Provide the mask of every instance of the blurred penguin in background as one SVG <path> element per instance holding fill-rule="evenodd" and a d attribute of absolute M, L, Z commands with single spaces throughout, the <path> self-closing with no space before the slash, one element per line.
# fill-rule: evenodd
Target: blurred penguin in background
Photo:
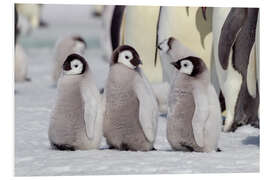
<path fill-rule="evenodd" d="M 100 18 L 100 16 L 101 18 L 104 12 L 105 6 L 103 5 L 93 5 L 95 6 L 91 6 L 90 13 L 91 16 Z"/>
<path fill-rule="evenodd" d="M 170 37 L 174 37 L 178 40 L 193 52 L 203 59 L 208 68 L 210 68 L 211 57 L 212 53 L 212 14 L 213 8 L 189 7 L 173 7 L 161 6 L 159 12 L 159 16 L 157 28 L 157 45 Z M 162 67 L 163 77 L 162 76 L 163 81 L 170 82 L 172 77 L 171 75 L 172 69 L 171 65 L 167 58 L 165 57 L 163 52 L 160 52 L 160 59 Z M 155 65 L 157 61 L 155 58 Z"/>
<path fill-rule="evenodd" d="M 86 41 L 80 36 L 78 35 L 69 35 L 59 39 L 56 43 L 54 50 L 53 69 L 52 74 L 53 86 L 56 86 L 62 70 L 62 66 L 64 62 L 68 55 L 73 54 L 71 53 L 76 53 L 80 55 L 84 55 L 85 51 L 87 47 Z"/>
<path fill-rule="evenodd" d="M 38 28 L 40 25 L 41 5 L 37 4 L 16 4 L 17 9 L 19 14 L 28 20 L 30 24 L 32 29 Z"/>
<path fill-rule="evenodd" d="M 15 44 L 15 68 L 14 72 L 15 78 L 15 82 L 21 82 L 30 81 L 30 78 L 27 77 L 28 63 L 28 58 L 22 47 L 23 46 L 20 46 L 18 42 L 18 38 L 20 33 L 20 30 L 18 26 L 20 17 L 19 18 L 18 12 L 16 7 L 16 5 L 14 9 L 15 17 L 15 24 L 14 28 L 15 34 L 14 32 Z"/>
<path fill-rule="evenodd" d="M 213 13 L 213 41 L 214 59 L 212 71 L 214 71 L 213 76 L 217 76 L 218 84 L 217 92 L 221 92 L 224 96 L 226 108 L 226 118 L 224 126 L 224 131 L 235 131 L 238 127 L 246 124 L 250 124 L 255 127 L 259 127 L 259 119 L 258 115 L 259 103 L 259 87 L 258 83 L 259 77 L 258 70 L 259 72 L 259 60 L 258 43 L 259 39 L 257 25 L 259 10 L 258 8 L 214 8 Z"/>
<path fill-rule="evenodd" d="M 103 50 L 103 59 L 107 62 L 109 63 L 111 55 L 113 51 L 112 50 L 111 34 L 112 16 L 113 18 L 114 7 L 116 6 L 106 5 L 103 10 L 102 17 L 102 27 L 103 33 L 101 33 L 100 37 L 100 41 L 101 47 Z"/>

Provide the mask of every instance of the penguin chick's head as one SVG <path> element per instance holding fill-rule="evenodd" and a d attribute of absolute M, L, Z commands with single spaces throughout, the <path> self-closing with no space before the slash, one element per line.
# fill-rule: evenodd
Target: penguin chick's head
<path fill-rule="evenodd" d="M 115 49 L 112 56 L 112 64 L 121 63 L 132 69 L 134 69 L 139 66 L 142 62 L 137 52 L 133 47 L 126 45 L 122 45 Z"/>
<path fill-rule="evenodd" d="M 78 75 L 82 74 L 86 71 L 87 67 L 87 63 L 85 59 L 81 56 L 77 54 L 70 54 L 66 59 L 63 65 L 63 69 L 64 75 Z"/>
<path fill-rule="evenodd" d="M 158 49 L 162 52 L 168 53 L 172 48 L 173 43 L 175 40 L 175 38 L 174 37 L 170 37 L 170 38 L 164 40 L 158 44 Z"/>
<path fill-rule="evenodd" d="M 73 39 L 75 43 L 73 48 L 74 52 L 80 53 L 84 53 L 85 49 L 87 48 L 87 44 L 83 38 L 79 36 L 75 36 L 71 38 Z"/>
<path fill-rule="evenodd" d="M 190 56 L 183 58 L 178 60 L 178 61 L 170 63 L 178 69 L 180 73 L 183 73 L 193 77 L 198 75 L 202 73 L 206 68 L 205 64 L 204 63 L 200 58 L 192 56 Z"/>

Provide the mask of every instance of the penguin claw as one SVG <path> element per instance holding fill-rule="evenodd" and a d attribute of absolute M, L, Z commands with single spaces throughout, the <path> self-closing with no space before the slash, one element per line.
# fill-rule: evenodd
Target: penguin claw
<path fill-rule="evenodd" d="M 222 151 L 219 147 L 218 149 L 217 147 L 216 152 L 222 152 Z"/>
<path fill-rule="evenodd" d="M 25 81 L 30 82 L 31 80 L 31 78 L 27 77 L 26 76 Z"/>

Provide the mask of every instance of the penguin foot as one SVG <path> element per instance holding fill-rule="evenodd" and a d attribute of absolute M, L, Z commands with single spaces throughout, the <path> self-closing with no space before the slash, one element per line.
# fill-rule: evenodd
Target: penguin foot
<path fill-rule="evenodd" d="M 31 80 L 31 78 L 27 77 L 26 76 L 25 81 L 30 82 Z"/>
<path fill-rule="evenodd" d="M 100 94 L 103 94 L 104 92 L 104 88 L 101 88 L 99 91 Z"/>
<path fill-rule="evenodd" d="M 123 151 L 128 151 L 129 149 L 129 148 L 128 144 L 124 143 L 123 142 L 120 146 L 120 150 Z"/>
<path fill-rule="evenodd" d="M 222 151 L 219 147 L 218 149 L 217 147 L 216 152 L 222 152 Z"/>
<path fill-rule="evenodd" d="M 194 150 L 194 148 L 190 146 L 186 145 L 181 145 L 184 147 L 189 151 L 193 152 Z"/>
<path fill-rule="evenodd" d="M 157 149 L 153 147 L 151 150 L 152 151 L 157 151 Z"/>
<path fill-rule="evenodd" d="M 107 148 L 111 150 L 116 149 L 114 146 L 110 146 Z"/>
<path fill-rule="evenodd" d="M 63 151 L 75 151 L 75 147 L 67 144 L 59 144 L 51 143 L 52 148 L 55 149 Z"/>

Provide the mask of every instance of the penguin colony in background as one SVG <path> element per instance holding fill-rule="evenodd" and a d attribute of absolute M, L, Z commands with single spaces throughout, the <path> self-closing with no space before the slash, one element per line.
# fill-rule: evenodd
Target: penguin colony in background
<path fill-rule="evenodd" d="M 87 46 L 85 40 L 78 35 L 72 35 L 62 38 L 56 43 L 52 79 L 57 88 L 57 98 L 51 114 L 48 136 L 52 148 L 63 150 L 99 149 L 102 136 L 106 138 L 109 148 L 122 150 L 143 151 L 155 150 L 154 146 L 157 130 L 157 120 L 160 113 L 167 113 L 167 138 L 173 150 L 204 152 L 219 151 L 218 144 L 222 123 L 222 119 L 219 97 L 224 97 L 226 118 L 223 131 L 233 131 L 241 125 L 248 124 L 259 127 L 258 109 L 259 105 L 259 39 L 258 20 L 259 10 L 255 8 L 207 8 L 173 7 L 113 6 L 109 6 L 102 9 L 103 26 L 105 35 L 102 45 L 104 52 L 104 58 L 111 64 L 103 95 L 99 93 L 91 71 L 91 67 L 84 58 L 84 52 Z M 27 80 L 26 75 L 20 75 L 21 80 Z M 20 51 L 16 44 L 16 53 Z M 138 19 L 138 14 L 143 17 Z M 21 65 L 17 67 L 25 67 Z"/>
<path fill-rule="evenodd" d="M 16 7 L 14 9 L 15 21 L 15 25 L 14 23 L 15 29 L 14 33 L 15 32 L 14 36 L 15 40 L 15 64 L 14 71 L 15 81 L 16 83 L 30 81 L 30 79 L 27 74 L 28 68 L 28 57 L 24 51 L 23 47 L 18 43 L 18 39 L 19 35 L 22 30 L 22 29 L 19 25 L 21 21 L 21 15 L 20 17 Z"/>
<path fill-rule="evenodd" d="M 28 60 L 29 58 L 25 52 L 24 48 L 22 47 L 18 41 L 20 35 L 28 35 L 31 31 L 32 30 L 39 27 L 43 27 L 47 25 L 47 23 L 41 20 L 40 17 L 41 5 L 37 4 L 15 4 L 14 10 L 15 24 L 14 22 L 15 42 L 15 50 L 14 55 L 15 53 L 14 74 L 15 79 L 14 77 L 16 83 L 26 82 L 31 80 L 28 76 Z"/>

